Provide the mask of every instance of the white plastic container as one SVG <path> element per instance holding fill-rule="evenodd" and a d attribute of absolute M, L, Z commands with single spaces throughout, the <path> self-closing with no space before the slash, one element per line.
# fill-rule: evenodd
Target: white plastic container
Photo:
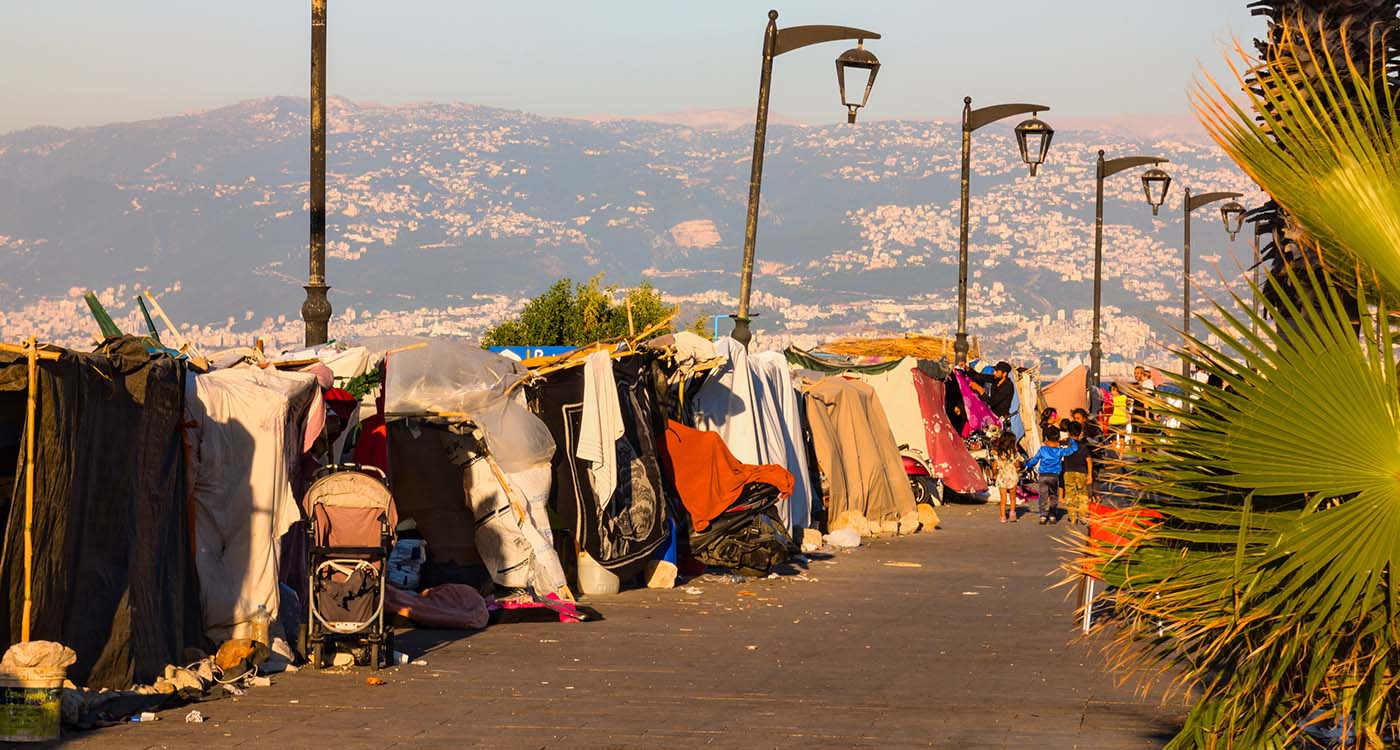
<path fill-rule="evenodd" d="M 620 581 L 617 576 L 597 562 L 586 552 L 581 552 L 578 557 L 578 566 L 577 575 L 581 593 L 586 596 L 609 595 L 618 593 L 620 586 Z"/>

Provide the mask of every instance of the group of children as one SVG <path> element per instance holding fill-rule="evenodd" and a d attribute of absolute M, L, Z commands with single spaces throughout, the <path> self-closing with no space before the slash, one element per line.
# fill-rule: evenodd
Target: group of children
<path fill-rule="evenodd" d="M 1016 491 L 1022 470 L 1036 471 L 1037 505 L 1040 524 L 1056 524 L 1059 519 L 1059 509 L 1062 489 L 1068 518 L 1071 523 L 1088 522 L 1089 491 L 1092 484 L 1093 461 L 1090 442 L 1084 434 L 1087 420 L 1081 418 L 1076 409 L 1075 419 L 1058 425 L 1050 424 L 1042 429 L 1043 444 L 1036 453 L 1022 463 L 1016 436 L 1008 431 L 1001 435 L 994 447 L 993 462 L 994 482 L 1000 493 L 1000 517 L 1002 523 L 1017 522 Z"/>

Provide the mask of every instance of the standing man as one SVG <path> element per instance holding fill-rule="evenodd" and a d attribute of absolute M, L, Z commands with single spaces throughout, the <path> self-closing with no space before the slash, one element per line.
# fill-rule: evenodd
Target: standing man
<path fill-rule="evenodd" d="M 1134 432 L 1140 432 L 1146 427 L 1151 418 L 1151 414 L 1146 399 L 1155 393 L 1155 386 L 1150 369 L 1142 365 L 1137 365 L 1134 370 L 1134 378 L 1137 388 L 1133 394 L 1132 423 Z"/>
<path fill-rule="evenodd" d="M 1009 362 L 1001 361 L 995 365 L 991 375 L 974 372 L 969 370 L 967 374 L 972 388 L 982 397 L 996 416 L 1003 420 L 1009 419 L 1011 415 L 1011 408 L 1015 395 L 1015 383 L 1009 377 L 1013 369 Z"/>

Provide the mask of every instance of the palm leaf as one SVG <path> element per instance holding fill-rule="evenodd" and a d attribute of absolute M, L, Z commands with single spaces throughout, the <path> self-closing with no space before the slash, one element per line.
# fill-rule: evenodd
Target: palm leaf
<path fill-rule="evenodd" d="M 1126 548 L 1112 550 L 1084 543 L 1078 565 L 1089 565 L 1115 587 L 1124 660 L 1179 674 L 1199 690 L 1201 698 L 1172 747 L 1282 747 L 1300 731 L 1300 722 L 1320 708 L 1351 718 L 1376 734 L 1400 719 L 1394 687 L 1400 655 L 1394 572 L 1400 569 L 1400 385 L 1396 379 L 1390 317 L 1385 309 L 1352 308 L 1327 277 L 1310 275 L 1291 280 L 1319 303 L 1303 308 L 1286 301 L 1265 304 L 1261 322 L 1243 297 L 1216 309 L 1220 322 L 1206 324 L 1221 344 L 1191 339 L 1184 354 L 1198 367 L 1220 375 L 1230 388 L 1211 388 L 1193 380 L 1174 378 L 1188 395 L 1179 402 L 1159 401 L 1153 408 L 1181 422 L 1142 444 L 1133 458 L 1139 488 L 1163 499 L 1147 504 L 1167 517 L 1163 524 L 1141 531 Z M 1360 338 L 1352 325 L 1363 320 Z"/>
<path fill-rule="evenodd" d="M 1231 67 L 1247 99 L 1244 104 L 1235 102 L 1218 82 L 1208 76 L 1194 93 L 1197 109 L 1208 131 L 1226 152 L 1279 203 L 1308 235 L 1302 241 L 1331 259 L 1334 267 L 1348 267 L 1357 259 L 1376 272 L 1388 293 L 1400 289 L 1400 126 L 1396 122 L 1396 105 L 1387 87 L 1376 82 L 1385 78 L 1385 60 L 1375 53 L 1370 60 L 1356 60 L 1346 46 L 1327 44 L 1330 37 L 1359 33 L 1318 27 L 1286 35 L 1263 66 L 1280 65 L 1282 59 L 1304 57 L 1314 62 L 1312 76 L 1275 76 L 1270 86 L 1251 88 L 1246 85 L 1248 72 L 1260 66 L 1237 45 L 1239 59 Z M 1272 113 L 1259 122 L 1254 119 L 1258 113 Z M 1386 48 L 1377 42 L 1371 49 Z"/>

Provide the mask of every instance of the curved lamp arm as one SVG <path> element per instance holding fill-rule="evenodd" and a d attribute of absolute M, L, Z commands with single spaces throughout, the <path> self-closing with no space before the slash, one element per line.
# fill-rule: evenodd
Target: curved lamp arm
<path fill-rule="evenodd" d="M 805 25 L 780 29 L 777 33 L 777 42 L 774 48 L 773 57 L 790 51 L 814 44 L 845 39 L 880 39 L 882 35 L 870 31 L 848 27 L 828 25 Z M 770 19 L 776 19 L 776 12 L 770 14 Z"/>
<path fill-rule="evenodd" d="M 996 121 L 1020 114 L 1048 111 L 1049 107 L 1037 104 L 1019 103 L 996 105 L 979 108 L 974 110 L 970 109 L 971 97 L 965 97 L 964 130 L 971 132 Z"/>
<path fill-rule="evenodd" d="M 1104 178 L 1125 170 L 1140 166 L 1154 164 L 1169 163 L 1169 160 L 1163 157 L 1146 157 L 1142 156 L 1120 157 L 1105 161 L 1101 160 L 1104 152 L 1100 151 L 1099 177 Z"/>
<path fill-rule="evenodd" d="M 1196 195 L 1192 195 L 1189 199 L 1186 208 L 1188 213 L 1211 203 L 1223 200 L 1232 199 L 1237 199 L 1244 196 L 1242 193 L 1234 192 L 1225 192 L 1213 192 Z"/>

